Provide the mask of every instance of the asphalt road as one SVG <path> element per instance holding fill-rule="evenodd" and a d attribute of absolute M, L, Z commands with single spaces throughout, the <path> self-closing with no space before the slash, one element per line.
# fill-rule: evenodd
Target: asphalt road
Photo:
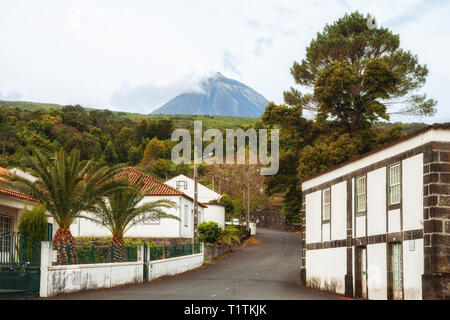
<path fill-rule="evenodd" d="M 186 299 L 237 300 L 263 299 L 272 300 L 281 299 L 285 300 L 312 299 L 338 299 L 338 297 L 301 286 L 299 282 L 300 248 L 300 236 L 290 233 L 258 228 L 256 238 L 260 244 L 251 244 L 245 247 L 234 249 L 232 253 L 220 259 L 216 260 L 204 267 L 181 275 L 141 284 L 117 288 L 97 290 L 54 297 L 54 299 L 117 299 L 121 300 L 134 299 L 153 299 L 166 300 Z"/>

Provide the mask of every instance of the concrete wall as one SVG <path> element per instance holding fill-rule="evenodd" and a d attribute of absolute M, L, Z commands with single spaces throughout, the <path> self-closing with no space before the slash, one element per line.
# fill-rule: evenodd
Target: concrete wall
<path fill-rule="evenodd" d="M 367 173 L 367 229 L 368 235 L 382 234 L 386 233 L 386 167 L 383 167 Z M 358 225 L 357 230 L 358 232 Z"/>
<path fill-rule="evenodd" d="M 317 191 L 306 195 L 306 243 L 313 243 L 321 241 L 321 191 Z"/>
<path fill-rule="evenodd" d="M 41 264 L 40 297 L 48 297 L 60 294 L 94 289 L 103 288 L 109 288 L 125 284 L 140 283 L 144 281 L 144 265 L 142 249 L 138 250 L 138 262 L 85 264 L 56 266 L 52 266 L 53 251 L 51 242 L 41 242 Z M 204 260 L 204 251 L 202 248 L 202 253 L 155 261 L 148 261 L 148 280 L 154 280 L 163 276 L 174 275 L 196 268 L 202 265 Z"/>
<path fill-rule="evenodd" d="M 411 230 L 423 228 L 423 154 L 419 154 L 417 155 L 402 161 L 402 195 L 403 199 L 408 199 L 408 201 L 402 201 L 403 221 L 403 230 Z"/>
<path fill-rule="evenodd" d="M 330 249 L 310 250 L 306 250 L 306 265 L 308 269 L 306 276 L 307 284 L 312 287 L 320 286 L 320 289 L 325 290 L 333 291 L 340 294 L 345 294 L 345 287 L 344 280 L 346 272 L 346 248 L 328 248 Z"/>
<path fill-rule="evenodd" d="M 403 242 L 403 263 L 404 285 L 404 300 L 422 300 L 422 282 L 421 277 L 424 272 L 423 253 L 423 239 L 417 239 L 415 240 L 407 240 Z"/>
<path fill-rule="evenodd" d="M 164 276 L 168 276 L 177 274 L 185 272 L 194 269 L 203 265 L 204 257 L 203 251 L 202 253 L 192 255 L 188 256 L 177 257 L 173 258 L 149 262 L 148 273 L 149 271 L 148 277 L 149 281 L 154 280 Z"/>
<path fill-rule="evenodd" d="M 51 242 L 41 242 L 41 268 L 40 291 L 40 297 L 47 297 L 59 294 L 101 288 L 109 288 L 120 285 L 132 283 L 138 283 L 143 281 L 143 265 L 142 261 L 135 262 L 113 263 L 90 264 L 76 265 L 52 266 L 53 251 Z"/>
<path fill-rule="evenodd" d="M 379 243 L 381 244 L 367 245 L 367 280 L 368 298 L 375 300 L 387 300 L 387 276 L 386 269 L 387 271 L 386 250 L 386 243 Z"/>
<path fill-rule="evenodd" d="M 346 239 L 347 233 L 346 219 L 347 213 L 347 204 L 346 200 L 347 192 L 347 182 L 343 180 L 343 182 L 336 184 L 331 187 L 331 240 Z"/>

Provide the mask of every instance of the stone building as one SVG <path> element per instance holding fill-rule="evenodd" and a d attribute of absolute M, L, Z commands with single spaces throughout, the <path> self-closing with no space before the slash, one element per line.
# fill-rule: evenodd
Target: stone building
<path fill-rule="evenodd" d="M 353 297 L 372 299 L 450 299 L 450 280 L 449 255 L 450 233 L 449 217 L 450 207 L 450 123 L 432 125 L 338 166 L 326 172 L 302 181 L 304 219 L 303 230 L 301 270 L 302 282 L 307 285 Z"/>

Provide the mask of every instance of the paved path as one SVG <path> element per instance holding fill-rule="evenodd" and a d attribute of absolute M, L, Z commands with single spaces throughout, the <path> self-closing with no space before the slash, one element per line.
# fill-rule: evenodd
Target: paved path
<path fill-rule="evenodd" d="M 291 233 L 281 232 L 258 228 L 256 239 L 261 242 L 241 248 L 233 249 L 233 253 L 206 266 L 206 267 L 177 276 L 142 284 L 132 285 L 125 287 L 71 294 L 55 297 L 55 299 L 145 299 L 213 299 L 231 300 L 236 299 L 266 299 L 270 300 L 279 299 L 339 299 L 335 296 L 303 287 L 299 283 L 300 247 L 300 236 Z"/>

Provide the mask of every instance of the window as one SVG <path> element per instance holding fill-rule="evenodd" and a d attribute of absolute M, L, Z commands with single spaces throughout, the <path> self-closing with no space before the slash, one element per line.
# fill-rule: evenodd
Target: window
<path fill-rule="evenodd" d="M 188 205 L 185 205 L 184 208 L 184 226 L 187 227 L 188 227 L 189 210 Z"/>
<path fill-rule="evenodd" d="M 11 230 L 11 216 L 4 215 L 0 215 L 0 233 L 6 232 L 10 232 Z"/>
<path fill-rule="evenodd" d="M 161 219 L 156 219 L 158 220 L 150 220 L 143 222 L 143 225 L 159 225 L 161 223 Z"/>
<path fill-rule="evenodd" d="M 388 201 L 389 205 L 400 203 L 401 188 L 400 183 L 400 163 L 398 163 L 388 167 Z"/>
<path fill-rule="evenodd" d="M 366 183 L 366 176 L 361 176 L 363 177 L 358 177 L 356 180 L 356 207 L 357 213 L 366 211 Z"/>
<path fill-rule="evenodd" d="M 187 181 L 176 181 L 176 189 L 180 189 L 182 188 L 187 189 Z"/>
<path fill-rule="evenodd" d="M 322 219 L 324 221 L 330 220 L 330 214 L 331 208 L 330 203 L 331 193 L 330 188 L 329 188 L 322 190 L 322 206 L 323 210 Z"/>

